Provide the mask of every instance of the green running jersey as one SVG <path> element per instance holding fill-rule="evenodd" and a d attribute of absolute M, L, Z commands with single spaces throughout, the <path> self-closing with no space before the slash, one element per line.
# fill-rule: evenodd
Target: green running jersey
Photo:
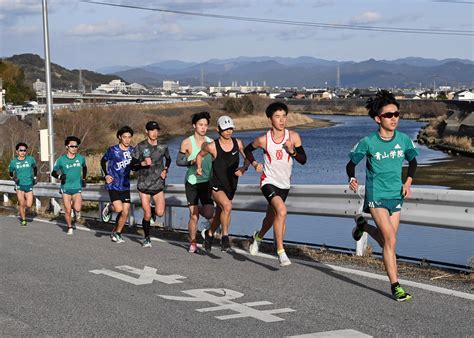
<path fill-rule="evenodd" d="M 369 201 L 378 201 L 382 199 L 398 199 L 402 198 L 402 165 L 404 160 L 410 161 L 418 155 L 418 151 L 412 140 L 404 132 L 395 131 L 394 136 L 391 140 L 383 140 L 377 131 L 363 138 L 354 146 L 349 155 L 352 162 L 357 165 L 365 156 L 367 158 L 366 171 L 365 199 Z"/>
<path fill-rule="evenodd" d="M 65 154 L 60 157 L 56 161 L 54 166 L 53 171 L 59 172 L 66 175 L 66 183 L 61 185 L 61 188 L 63 191 L 68 190 L 73 190 L 82 189 L 81 178 L 82 180 L 82 168 L 87 165 L 85 159 L 81 154 L 76 154 L 74 158 L 71 159 Z"/>
<path fill-rule="evenodd" d="M 14 172 L 19 181 L 19 185 L 26 186 L 33 185 L 33 169 L 36 165 L 35 159 L 31 156 L 27 155 L 24 160 L 20 160 L 17 158 L 11 159 L 9 166 L 9 172 Z"/>
<path fill-rule="evenodd" d="M 202 165 L 202 176 L 196 176 L 196 166 L 194 165 L 187 168 L 185 180 L 186 181 L 193 185 L 199 183 L 208 182 L 209 180 L 212 168 L 212 158 L 210 154 L 208 154 L 203 158 Z M 192 147 L 192 151 L 190 155 L 186 160 L 191 161 L 195 159 L 197 155 L 201 150 L 197 145 L 194 135 L 189 137 Z M 205 138 L 205 142 L 209 143 L 213 140 L 206 136 Z"/>

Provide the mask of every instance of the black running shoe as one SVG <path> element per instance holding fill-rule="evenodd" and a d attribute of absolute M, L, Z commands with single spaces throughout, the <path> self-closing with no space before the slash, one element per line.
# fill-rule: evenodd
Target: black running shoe
<path fill-rule="evenodd" d="M 226 252 L 230 251 L 231 247 L 230 246 L 229 236 L 222 236 L 221 239 L 221 250 L 222 252 Z"/>
<path fill-rule="evenodd" d="M 202 237 L 204 241 L 204 247 L 206 252 L 210 252 L 212 247 L 213 237 L 214 236 L 210 236 L 207 229 L 203 229 L 201 233 Z"/>
<path fill-rule="evenodd" d="M 355 241 L 359 241 L 363 235 L 364 231 L 364 225 L 367 224 L 367 223 L 363 216 L 361 215 L 357 215 L 355 218 L 356 226 L 353 230 L 352 232 L 352 236 Z"/>

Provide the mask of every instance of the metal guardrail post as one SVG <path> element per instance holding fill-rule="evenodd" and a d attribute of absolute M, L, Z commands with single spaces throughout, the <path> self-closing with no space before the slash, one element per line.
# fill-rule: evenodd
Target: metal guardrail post
<path fill-rule="evenodd" d="M 8 193 L 4 193 L 3 196 L 3 201 L 4 205 L 10 205 L 10 201 Z"/>
<path fill-rule="evenodd" d="M 135 209 L 135 205 L 132 203 L 131 203 L 129 211 L 128 221 L 130 226 L 135 226 L 136 224 L 136 220 L 134 215 Z"/>
<path fill-rule="evenodd" d="M 165 210 L 164 222 L 164 226 L 167 228 L 172 228 L 172 207 L 168 205 L 166 205 Z"/>
<path fill-rule="evenodd" d="M 53 213 L 56 216 L 58 216 L 60 212 L 61 208 L 60 204 L 53 198 L 51 198 L 50 202 L 52 207 Z"/>
<path fill-rule="evenodd" d="M 35 198 L 35 206 L 37 213 L 39 209 L 40 211 L 41 205 L 42 207 L 41 200 L 39 198 Z"/>
<path fill-rule="evenodd" d="M 363 256 L 363 255 L 367 248 L 368 242 L 368 235 L 365 231 L 363 234 L 363 235 L 360 240 L 356 242 L 356 255 L 359 256 Z"/>

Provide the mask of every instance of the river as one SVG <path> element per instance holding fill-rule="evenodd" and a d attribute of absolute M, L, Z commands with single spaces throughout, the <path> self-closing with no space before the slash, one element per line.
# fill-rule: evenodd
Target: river
<path fill-rule="evenodd" d="M 308 160 L 306 165 L 294 164 L 292 184 L 347 184 L 345 166 L 348 160 L 348 153 L 354 144 L 363 137 L 376 129 L 376 123 L 368 117 L 314 115 L 315 118 L 327 119 L 337 124 L 330 127 L 314 129 L 297 129 L 301 136 Z M 474 256 L 474 232 L 402 224 L 399 230 L 397 251 L 399 255 L 463 265 L 468 265 L 470 258 Z M 288 215 L 286 240 L 304 242 L 351 248 L 356 247 L 350 233 L 354 225 L 353 220 L 340 218 Z M 259 228 L 263 214 L 250 212 L 233 212 L 230 232 L 234 234 L 247 235 Z M 419 145 L 420 154 L 417 158 L 419 165 L 446 159 L 448 155 Z M 406 133 L 414 140 L 423 123 L 412 120 L 401 120 L 397 129 Z M 172 163 L 167 183 L 182 184 L 186 168 L 178 167 Z M 263 131 L 238 132 L 238 128 L 234 134 L 247 144 Z M 259 175 L 251 169 L 238 182 L 249 184 L 259 184 Z M 177 211 L 173 218 L 178 227 L 187 228 L 187 213 Z M 174 162 L 182 138 L 169 140 L 168 144 Z M 357 175 L 362 185 L 365 177 L 365 163 L 360 163 L 357 167 Z M 377 244 L 370 239 L 369 243 L 373 246 L 376 253 L 381 251 Z M 426 188 L 446 189 L 441 186 L 433 187 L 422 186 Z M 208 134 L 214 138 L 217 134 Z M 416 178 L 413 186 L 416 187 Z"/>

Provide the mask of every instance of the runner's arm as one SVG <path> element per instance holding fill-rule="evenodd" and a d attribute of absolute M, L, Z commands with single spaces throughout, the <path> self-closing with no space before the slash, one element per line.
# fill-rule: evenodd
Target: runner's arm
<path fill-rule="evenodd" d="M 303 165 L 306 163 L 307 159 L 306 154 L 302 145 L 301 139 L 298 133 L 293 131 L 290 131 L 290 136 L 293 141 L 293 144 L 294 148 L 292 153 L 290 153 L 290 156 L 294 158 L 297 162 Z"/>
<path fill-rule="evenodd" d="M 260 148 L 264 149 L 263 137 L 261 136 L 256 138 L 250 143 L 245 147 L 244 152 L 245 157 L 254 168 L 258 167 L 258 163 L 254 157 L 253 153 L 256 149 Z"/>
<path fill-rule="evenodd" d="M 186 154 L 183 152 L 179 151 L 176 160 L 176 165 L 179 166 L 188 167 L 193 165 L 193 161 L 188 161 L 187 158 Z"/>
<path fill-rule="evenodd" d="M 164 170 L 168 171 L 168 170 L 170 166 L 172 161 L 169 153 L 169 149 L 167 147 L 164 155 L 165 157 L 165 165 Z"/>
<path fill-rule="evenodd" d="M 107 161 L 104 156 L 103 158 L 102 156 L 100 163 L 101 168 L 102 172 L 102 175 L 105 177 L 107 174 Z"/>
<path fill-rule="evenodd" d="M 407 180 L 410 176 L 413 179 L 415 175 L 417 167 L 417 162 L 416 158 L 413 158 L 409 163 L 408 169 Z"/>

